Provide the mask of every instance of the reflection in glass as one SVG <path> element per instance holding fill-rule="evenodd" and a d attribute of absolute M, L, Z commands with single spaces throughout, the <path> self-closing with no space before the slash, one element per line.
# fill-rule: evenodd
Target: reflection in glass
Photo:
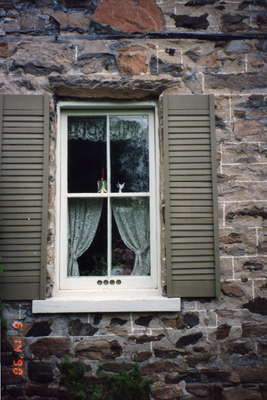
<path fill-rule="evenodd" d="M 110 130 L 111 166 L 111 182 L 112 192 L 145 192 L 149 191 L 149 164 L 148 141 L 148 116 L 113 116 L 110 120 Z"/>
<path fill-rule="evenodd" d="M 149 213 L 149 198 L 134 197 L 136 198 L 113 198 L 111 201 L 111 206 L 114 218 L 113 219 L 116 225 L 112 231 L 112 275 L 134 275 L 136 276 L 150 275 L 150 236 Z"/>
<path fill-rule="evenodd" d="M 107 207 L 106 200 L 96 198 L 88 199 L 77 199 L 73 198 L 68 201 L 69 213 L 69 251 L 68 276 L 102 276 L 107 274 Z"/>
<path fill-rule="evenodd" d="M 106 180 L 106 173 L 107 169 L 106 162 L 106 117 L 80 117 L 68 117 L 68 192 L 71 193 L 84 193 L 82 192 L 94 193 L 98 192 L 98 181 Z"/>

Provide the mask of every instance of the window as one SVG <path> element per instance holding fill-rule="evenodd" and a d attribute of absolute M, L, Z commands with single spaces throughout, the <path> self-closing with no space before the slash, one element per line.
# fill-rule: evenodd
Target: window
<path fill-rule="evenodd" d="M 156 152 L 154 122 L 154 113 L 150 110 L 108 110 L 98 111 L 89 109 L 82 111 L 66 111 L 62 112 L 60 147 L 60 209 L 59 230 L 60 234 L 59 257 L 60 267 L 59 288 L 64 290 L 73 289 L 100 291 L 132 289 L 152 289 L 158 286 L 157 278 L 158 262 L 157 246 L 159 229 L 158 228 L 157 201 Z"/>
<path fill-rule="evenodd" d="M 0 95 L 0 165 L 1 174 L 0 187 L 0 256 L 5 268 L 0 281 L 2 300 L 33 300 L 33 312 L 175 311 L 179 310 L 179 297 L 215 297 L 219 292 L 216 180 L 216 154 L 213 96 L 164 94 L 160 117 L 163 129 L 158 129 L 155 103 L 123 104 L 117 105 L 61 102 L 58 107 L 62 120 L 57 132 L 57 171 L 59 175 L 56 180 L 57 208 L 50 210 L 57 215 L 56 234 L 57 263 L 54 270 L 49 266 L 50 278 L 55 288 L 52 297 L 46 299 L 47 277 L 47 238 L 49 147 L 49 103 L 46 95 Z M 167 276 L 167 298 L 162 295 L 161 272 Z M 89 216 L 89 228 L 85 226 L 83 215 Z M 82 226 L 74 230 L 77 221 L 82 221 Z M 159 247 L 165 248 L 160 258 Z M 88 235 L 83 238 L 83 226 Z M 160 135 L 164 144 L 158 145 Z M 162 214 L 162 227 L 158 222 Z M 49 220 L 54 230 L 53 220 Z"/>

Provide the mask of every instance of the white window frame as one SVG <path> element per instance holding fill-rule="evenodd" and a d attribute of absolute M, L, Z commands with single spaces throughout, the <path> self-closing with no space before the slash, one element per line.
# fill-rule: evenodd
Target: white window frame
<path fill-rule="evenodd" d="M 180 298 L 168 298 L 163 295 L 161 282 L 160 225 L 160 184 L 159 180 L 160 174 L 159 135 L 158 113 L 157 102 L 123 102 L 118 103 L 94 102 L 59 102 L 57 107 L 58 127 L 56 158 L 57 171 L 56 176 L 56 211 L 55 276 L 52 297 L 45 300 L 34 300 L 32 306 L 33 313 L 111 312 L 180 311 Z M 85 285 L 72 287 L 72 282 L 69 287 L 62 288 L 60 281 L 60 275 L 62 268 L 66 269 L 67 240 L 65 241 L 64 256 L 60 250 L 62 243 L 61 231 L 63 218 L 66 232 L 67 215 L 66 210 L 62 210 L 61 204 L 62 198 L 62 185 L 66 185 L 66 167 L 63 176 L 61 168 L 62 148 L 62 118 L 64 123 L 63 129 L 66 133 L 66 115 L 95 115 L 100 109 L 103 115 L 108 112 L 118 114 L 123 110 L 125 114 L 153 114 L 152 126 L 153 130 L 154 151 L 150 160 L 155 166 L 150 165 L 150 171 L 154 176 L 150 177 L 152 185 L 150 193 L 153 189 L 152 211 L 150 208 L 150 232 L 154 243 L 151 258 L 152 283 L 145 284 L 141 287 L 129 287 L 128 281 L 116 288 L 112 285 L 103 285 L 89 288 Z M 141 280 L 146 281 L 141 277 L 137 277 Z M 126 281 L 133 278 L 129 277 Z M 65 183 L 62 183 L 63 178 Z"/>
<path fill-rule="evenodd" d="M 160 255 L 156 243 L 158 243 L 157 231 L 159 231 L 157 209 L 158 202 L 157 195 L 157 184 L 155 152 L 155 143 L 154 112 L 150 110 L 109 110 L 100 111 L 86 110 L 62 111 L 61 116 L 60 160 L 58 164 L 60 169 L 60 199 L 58 229 L 60 234 L 58 247 L 59 289 L 68 290 L 93 290 L 103 292 L 115 292 L 119 290 L 126 290 L 133 289 L 137 290 L 148 289 L 156 289 L 158 286 L 158 268 Z M 109 199 L 114 198 L 126 198 L 138 197 L 149 197 L 150 226 L 150 234 L 151 272 L 150 276 L 140 276 L 80 277 L 82 276 L 73 277 L 67 276 L 66 266 L 68 265 L 67 232 L 68 228 L 67 223 L 68 219 L 67 202 L 69 198 L 100 198 L 108 200 L 108 215 L 111 216 L 111 212 Z M 61 155 L 67 154 L 68 142 L 68 117 L 89 116 L 102 116 L 107 117 L 107 143 L 109 140 L 109 119 L 113 116 L 139 116 L 146 115 L 148 119 L 149 133 L 148 131 L 149 154 L 149 192 L 141 193 L 143 192 L 103 193 L 74 193 L 68 194 L 67 183 L 67 157 Z M 122 282 L 114 285 L 106 284 L 98 285 L 97 281 L 109 282 L 110 280 Z M 108 220 L 108 236 L 110 239 L 111 231 L 111 224 Z M 111 257 L 111 249 L 109 245 L 107 256 L 110 263 Z M 109 162 L 107 168 L 107 178 L 110 178 Z"/>

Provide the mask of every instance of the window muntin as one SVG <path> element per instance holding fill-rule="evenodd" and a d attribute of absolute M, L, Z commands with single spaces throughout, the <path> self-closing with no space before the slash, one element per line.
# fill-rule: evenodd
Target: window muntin
<path fill-rule="evenodd" d="M 68 153 L 68 157 L 61 157 L 61 224 L 64 228 L 61 235 L 61 248 L 60 289 L 92 289 L 96 290 L 100 287 L 141 288 L 155 288 L 157 284 L 157 260 L 155 248 L 156 241 L 155 170 L 154 115 L 151 111 L 137 111 L 99 113 L 95 112 L 65 112 L 62 116 L 63 131 L 61 141 L 61 155 Z M 81 216 L 77 220 L 88 221 L 90 234 L 83 237 L 76 233 L 70 215 L 77 214 L 77 208 Z M 83 243 L 74 258 L 79 254 L 78 263 L 71 261 L 73 248 L 79 247 L 78 243 Z M 77 235 L 76 242 L 72 238 Z"/>

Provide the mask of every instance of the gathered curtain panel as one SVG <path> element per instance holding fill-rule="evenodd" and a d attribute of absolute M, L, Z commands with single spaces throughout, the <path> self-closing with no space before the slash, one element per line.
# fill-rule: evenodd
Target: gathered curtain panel
<path fill-rule="evenodd" d="M 95 236 L 99 223 L 101 215 L 103 202 L 102 199 L 81 199 L 72 199 L 69 205 L 69 253 L 68 272 L 68 276 L 79 276 L 79 268 L 77 259 L 89 248 Z"/>
<path fill-rule="evenodd" d="M 149 212 L 149 201 L 145 198 L 129 198 L 125 199 L 113 199 L 112 206 L 113 214 L 122 240 L 127 247 L 135 253 L 135 261 L 133 270 L 131 275 L 148 275 L 150 271 L 150 245 Z"/>

